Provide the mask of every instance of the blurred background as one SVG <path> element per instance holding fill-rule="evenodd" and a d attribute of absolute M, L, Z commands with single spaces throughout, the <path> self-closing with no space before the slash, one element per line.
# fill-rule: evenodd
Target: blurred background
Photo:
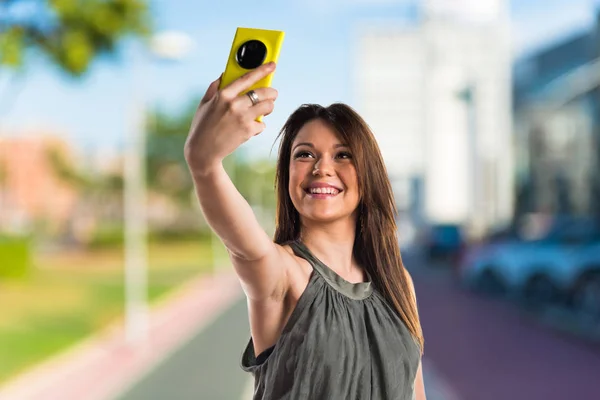
<path fill-rule="evenodd" d="M 600 0 L 300 0 L 252 2 L 137 0 L 2 0 L 0 4 L 0 399 L 250 399 L 251 378 L 239 369 L 239 359 L 249 336 L 245 303 L 220 241 L 211 234 L 199 210 L 182 151 L 194 110 L 209 83 L 222 73 L 237 26 L 284 30 L 286 35 L 273 85 L 280 92 L 275 112 L 266 119 L 267 131 L 246 143 L 225 161 L 228 172 L 269 234 L 274 232 L 276 136 L 290 112 L 304 103 L 345 102 L 356 108 L 372 127 L 381 148 L 396 195 L 399 235 L 404 261 L 415 281 L 425 339 L 425 380 L 429 399 L 599 399 L 600 343 Z"/>

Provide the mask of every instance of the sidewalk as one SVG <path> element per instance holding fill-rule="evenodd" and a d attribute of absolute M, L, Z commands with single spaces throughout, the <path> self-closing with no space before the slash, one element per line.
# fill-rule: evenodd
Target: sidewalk
<path fill-rule="evenodd" d="M 123 326 L 112 327 L 87 340 L 62 354 L 10 381 L 0 389 L 0 400 L 27 400 L 50 399 L 73 400 L 104 400 L 113 398 L 134 382 L 147 373 L 158 363 L 206 326 L 216 317 L 243 295 L 237 278 L 232 271 L 228 271 L 193 281 L 150 310 L 148 339 L 143 347 L 133 349 L 124 342 Z"/>

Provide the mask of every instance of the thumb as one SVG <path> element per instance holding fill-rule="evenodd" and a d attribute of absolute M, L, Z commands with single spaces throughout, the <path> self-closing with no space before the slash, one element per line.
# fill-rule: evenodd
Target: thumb
<path fill-rule="evenodd" d="M 207 102 L 214 97 L 218 90 L 221 80 L 223 74 L 221 74 L 218 79 L 212 82 L 209 86 L 204 96 L 201 101 L 201 105 L 202 104 Z"/>

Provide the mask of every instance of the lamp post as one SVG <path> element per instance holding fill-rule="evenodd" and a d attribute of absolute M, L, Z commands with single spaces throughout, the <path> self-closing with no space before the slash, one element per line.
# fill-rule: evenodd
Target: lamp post
<path fill-rule="evenodd" d="M 143 344 L 147 336 L 148 319 L 147 306 L 147 264 L 146 175 L 145 161 L 146 149 L 146 109 L 144 87 L 144 73 L 145 67 L 149 62 L 149 56 L 155 59 L 178 61 L 183 58 L 190 48 L 192 43 L 190 38 L 182 33 L 169 31 L 156 34 L 150 39 L 148 53 L 145 48 L 140 50 L 135 61 L 134 103 L 131 130 L 131 134 L 126 140 L 124 158 L 124 205 L 125 227 L 125 339 L 131 345 Z"/>
<path fill-rule="evenodd" d="M 470 228 L 474 230 L 479 223 L 480 213 L 479 192 L 481 188 L 479 186 L 479 164 L 477 142 L 476 112 L 475 109 L 475 86 L 472 84 L 467 84 L 457 95 L 458 99 L 464 103 L 466 107 L 467 117 L 468 153 L 469 161 L 468 159 L 470 195 L 469 196 L 471 213 Z"/>

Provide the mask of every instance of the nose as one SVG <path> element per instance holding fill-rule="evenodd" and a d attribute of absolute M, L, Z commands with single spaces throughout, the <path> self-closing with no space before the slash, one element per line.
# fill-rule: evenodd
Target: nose
<path fill-rule="evenodd" d="M 314 164 L 313 175 L 316 176 L 331 176 L 333 175 L 334 171 L 333 163 L 325 158 L 326 157 L 322 157 Z"/>

